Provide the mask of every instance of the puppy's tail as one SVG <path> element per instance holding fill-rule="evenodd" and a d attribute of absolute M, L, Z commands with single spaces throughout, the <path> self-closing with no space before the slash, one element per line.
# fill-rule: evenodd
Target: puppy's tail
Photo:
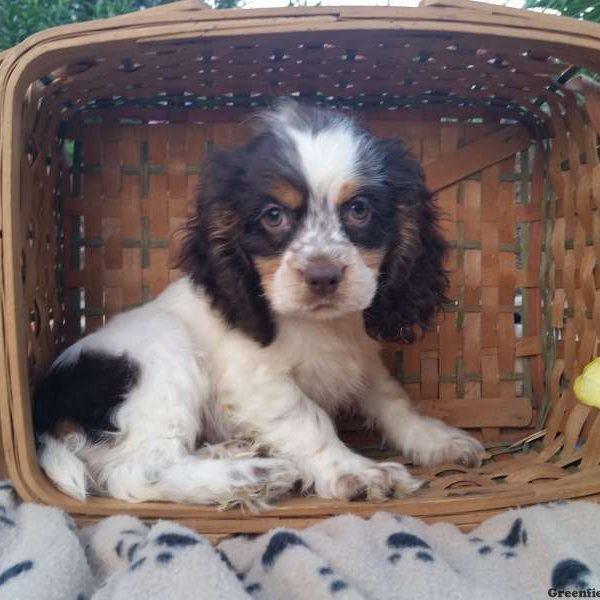
<path fill-rule="evenodd" d="M 72 433 L 60 440 L 47 433 L 43 433 L 39 438 L 38 459 L 41 467 L 52 481 L 63 491 L 69 495 L 83 501 L 88 496 L 88 483 L 90 476 L 84 462 L 78 455 L 89 443 L 85 435 L 81 433 Z"/>

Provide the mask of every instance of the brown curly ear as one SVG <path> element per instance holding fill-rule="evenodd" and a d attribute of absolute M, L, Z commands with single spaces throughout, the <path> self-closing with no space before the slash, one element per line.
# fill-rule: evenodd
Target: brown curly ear
<path fill-rule="evenodd" d="M 215 154 L 205 163 L 196 202 L 196 214 L 188 224 L 181 255 L 180 265 L 188 274 L 193 282 L 203 287 L 210 298 L 213 306 L 221 312 L 229 325 L 243 331 L 256 341 L 265 346 L 272 342 L 275 336 L 275 326 L 269 305 L 264 295 L 259 275 L 249 254 L 243 247 L 244 221 L 239 205 L 243 197 L 245 170 L 245 149 L 239 149 Z"/>
<path fill-rule="evenodd" d="M 412 342 L 418 333 L 426 330 L 435 315 L 447 301 L 448 279 L 443 266 L 447 245 L 437 227 L 438 215 L 432 195 L 426 187 L 423 169 L 418 161 L 400 140 L 385 140 L 380 142 L 382 151 L 385 182 L 396 204 L 396 219 L 395 236 L 380 269 L 376 297 L 364 313 L 365 326 L 369 335 L 379 340 Z"/>

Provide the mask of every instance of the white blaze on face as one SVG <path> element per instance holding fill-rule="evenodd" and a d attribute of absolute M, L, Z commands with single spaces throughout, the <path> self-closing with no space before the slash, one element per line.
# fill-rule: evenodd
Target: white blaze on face
<path fill-rule="evenodd" d="M 296 260 L 301 268 L 315 256 L 327 257 L 344 268 L 352 258 L 354 247 L 348 239 L 343 229 L 339 214 L 338 199 L 345 185 L 358 179 L 358 138 L 351 124 L 344 121 L 339 121 L 328 128 L 317 131 L 290 129 L 286 132 L 295 146 L 299 162 L 298 166 L 308 187 L 308 208 L 305 220 L 292 245 Z"/>
<path fill-rule="evenodd" d="M 355 180 L 358 176 L 357 170 L 359 154 L 358 144 L 361 137 L 356 135 L 352 126 L 343 121 L 330 128 L 315 132 L 307 131 L 289 130 L 288 135 L 293 140 L 299 157 L 301 170 L 307 182 L 312 201 L 321 209 L 321 203 L 326 202 L 331 208 L 345 184 Z"/>

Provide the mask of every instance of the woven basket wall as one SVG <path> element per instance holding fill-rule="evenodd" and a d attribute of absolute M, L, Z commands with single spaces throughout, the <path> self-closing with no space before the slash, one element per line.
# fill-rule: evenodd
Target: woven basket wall
<path fill-rule="evenodd" d="M 0 70 L 2 255 L 0 346 L 0 418 L 9 472 L 22 498 L 62 506 L 82 521 L 124 510 L 147 518 L 174 517 L 209 535 L 262 531 L 280 524 L 303 526 L 330 515 L 350 510 L 365 516 L 383 508 L 471 527 L 502 508 L 565 498 L 600 498 L 600 419 L 596 410 L 576 403 L 570 386 L 582 367 L 596 355 L 600 328 L 600 165 L 598 154 L 600 87 L 586 79 L 572 79 L 580 69 L 600 71 L 600 26 L 463 1 L 430 3 L 417 9 L 377 8 L 335 8 L 217 11 L 186 1 L 129 16 L 50 30 L 37 35 L 4 54 Z M 186 221 L 202 161 L 215 147 L 239 144 L 249 138 L 244 118 L 280 94 L 352 112 L 376 134 L 402 136 L 421 159 L 444 214 L 443 230 L 452 247 L 448 260 L 452 301 L 431 332 L 413 346 L 388 345 L 383 349 L 385 360 L 423 411 L 470 430 L 487 444 L 489 457 L 482 467 L 470 470 L 450 464 L 419 473 L 431 484 L 412 498 L 381 505 L 296 497 L 261 515 L 163 503 L 127 504 L 100 497 L 83 504 L 58 492 L 37 468 L 31 423 L 30 392 L 36 379 L 65 345 L 101 326 L 109 316 L 151 299 L 180 274 L 175 269 L 180 227 Z M 346 441 L 371 456 L 395 456 L 357 422 L 346 420 L 339 424 Z"/>

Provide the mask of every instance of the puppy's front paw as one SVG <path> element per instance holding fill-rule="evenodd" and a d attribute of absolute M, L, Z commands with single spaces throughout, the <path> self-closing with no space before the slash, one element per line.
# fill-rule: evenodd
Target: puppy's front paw
<path fill-rule="evenodd" d="M 480 466 L 485 451 L 482 444 L 462 430 L 449 426 L 442 422 L 432 418 L 423 418 L 418 427 L 411 431 L 410 439 L 405 440 L 402 448 L 405 455 L 413 464 L 423 466 L 433 466 L 444 463 L 458 463 L 469 467 Z"/>
<path fill-rule="evenodd" d="M 301 477 L 297 467 L 287 460 L 276 458 L 253 458 L 233 463 L 233 467 L 228 473 L 229 488 L 223 501 L 219 503 L 222 508 L 229 508 L 235 506 L 245 506 L 253 510 L 269 508 L 271 502 L 287 494 Z"/>
<path fill-rule="evenodd" d="M 402 497 L 413 493 L 422 486 L 423 482 L 413 477 L 403 465 L 393 462 L 377 463 L 366 459 L 360 466 L 355 466 L 347 470 L 340 466 L 338 472 L 329 480 L 316 482 L 316 490 L 319 495 L 341 499 L 350 500 L 365 499 L 373 501 L 382 501 L 394 497 Z"/>

